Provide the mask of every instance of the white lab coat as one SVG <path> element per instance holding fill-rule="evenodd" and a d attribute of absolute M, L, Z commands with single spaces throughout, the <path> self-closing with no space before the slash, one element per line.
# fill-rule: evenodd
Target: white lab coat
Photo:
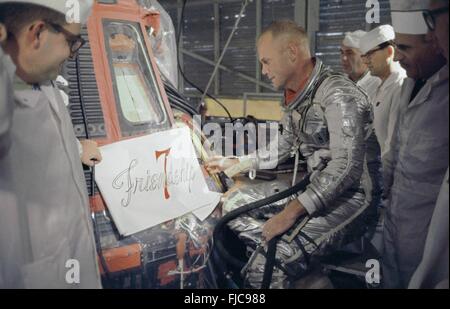
<path fill-rule="evenodd" d="M 423 258 L 408 287 L 412 289 L 427 288 L 449 288 L 449 172 L 448 170 L 442 186 L 436 205 L 430 225 L 424 251 Z"/>
<path fill-rule="evenodd" d="M 53 87 L 32 88 L 16 78 L 14 92 L 16 105 L 11 132 L 12 142 L 9 157 L 13 173 L 12 181 L 15 187 L 20 208 L 20 229 L 23 233 L 21 239 L 24 250 L 24 265 L 22 269 L 25 287 L 30 288 L 100 288 L 101 286 L 86 187 L 72 123 L 58 90 Z M 79 266 L 79 283 L 77 283 L 77 266 Z"/>
<path fill-rule="evenodd" d="M 9 56 L 4 53 L 2 48 L 0 46 L 0 158 L 4 156 L 8 150 L 10 145 L 9 142 L 9 132 L 11 127 L 12 117 L 14 106 L 12 95 L 12 81 L 15 71 L 15 67 Z"/>
<path fill-rule="evenodd" d="M 360 87 L 366 92 L 369 97 L 371 103 L 375 99 L 378 89 L 382 82 L 380 78 L 372 76 L 369 71 L 367 71 L 360 80 L 359 80 L 355 83 Z"/>
<path fill-rule="evenodd" d="M 63 90 L 58 87 L 60 84 L 65 87 L 67 87 L 69 86 L 68 82 L 62 75 L 58 76 L 56 81 L 56 85 L 63 100 L 65 106 L 68 107 L 70 104 L 70 99 L 68 94 Z M 83 153 L 83 149 L 81 144 L 79 140 L 77 138 L 77 144 L 80 156 L 81 157 Z M 51 85 L 49 86 L 43 86 L 46 87 L 54 87 Z"/>
<path fill-rule="evenodd" d="M 389 150 L 384 159 L 384 172 L 385 188 L 389 201 L 386 208 L 384 236 L 384 244 L 385 248 L 383 257 L 384 275 L 384 282 L 386 287 L 399 287 L 406 288 L 414 272 L 421 261 L 427 233 L 438 195 L 448 166 L 449 148 L 449 104 L 448 81 L 448 66 L 446 66 L 429 79 L 411 103 L 409 101 L 415 82 L 410 79 L 405 80 L 401 94 L 399 116 Z"/>
<path fill-rule="evenodd" d="M 19 218 L 19 211 L 16 197 L 11 180 L 11 166 L 8 158 L 8 154 L 11 145 L 10 140 L 10 135 L 14 106 L 12 81 L 15 71 L 15 67 L 10 58 L 4 54 L 0 46 L 0 288 L 23 288 L 23 279 L 21 275 L 21 271 L 22 263 L 21 258 L 23 255 L 21 249 L 21 242 Z"/>
<path fill-rule="evenodd" d="M 402 68 L 398 62 L 395 62 L 393 71 L 390 75 L 379 87 L 374 100 L 373 99 L 374 115 L 374 126 L 378 141 L 380 145 L 382 156 L 388 151 L 389 146 L 393 131 L 393 129 L 397 114 L 401 90 L 404 81 L 407 77 L 406 71 Z"/>

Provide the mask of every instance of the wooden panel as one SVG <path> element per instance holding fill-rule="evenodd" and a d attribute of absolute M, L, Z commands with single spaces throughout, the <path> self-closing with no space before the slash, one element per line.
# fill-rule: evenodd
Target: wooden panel
<path fill-rule="evenodd" d="M 282 110 L 279 100 L 247 100 L 247 115 L 244 115 L 244 101 L 241 99 L 222 99 L 221 97 L 220 102 L 224 104 L 234 118 L 243 117 L 249 115 L 253 116 L 258 119 L 263 120 L 272 120 L 277 121 L 281 120 L 282 114 Z M 206 99 L 206 102 L 208 110 L 208 115 L 216 117 L 227 117 L 227 115 L 223 108 L 211 99 Z"/>

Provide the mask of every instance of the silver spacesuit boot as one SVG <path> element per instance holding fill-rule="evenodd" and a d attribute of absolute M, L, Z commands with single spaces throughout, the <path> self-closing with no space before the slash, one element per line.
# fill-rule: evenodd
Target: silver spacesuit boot
<path fill-rule="evenodd" d="M 376 223 L 376 211 L 381 199 L 381 170 L 380 149 L 372 126 L 373 116 L 372 107 L 365 93 L 351 81 L 342 75 L 332 72 L 317 58 L 315 68 L 304 91 L 299 94 L 292 103 L 285 107 L 285 114 L 282 123 L 283 131 L 278 139 L 278 162 L 280 163 L 299 152 L 307 160 L 308 170 L 312 172 L 311 183 L 304 192 L 296 196 L 307 211 L 309 216 L 301 220 L 278 242 L 275 265 L 271 288 L 286 288 L 306 271 L 316 259 L 333 251 L 365 233 L 371 222 Z M 289 201 L 282 201 L 274 205 L 270 205 L 230 222 L 229 226 L 246 243 L 249 253 L 250 259 L 243 271 L 246 279 L 246 286 L 254 288 L 261 287 L 266 259 L 262 245 L 262 228 L 267 219 L 280 211 Z M 224 210 L 228 211 L 284 190 L 289 186 L 277 182 L 260 187 L 248 187 L 234 192 L 224 204 Z M 252 166 L 256 169 L 263 167 L 265 158 L 274 157 L 268 155 L 264 149 L 245 158 L 252 161 Z"/>

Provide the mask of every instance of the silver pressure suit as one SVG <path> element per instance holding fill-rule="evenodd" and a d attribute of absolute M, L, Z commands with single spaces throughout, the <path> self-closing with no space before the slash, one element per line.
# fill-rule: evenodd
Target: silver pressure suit
<path fill-rule="evenodd" d="M 285 113 L 282 122 L 282 132 L 278 138 L 278 163 L 294 155 L 298 150 L 307 161 L 308 169 L 314 172 L 311 177 L 311 183 L 306 190 L 297 197 L 308 213 L 309 221 L 303 221 L 301 229 L 295 226 L 278 242 L 275 267 L 271 288 L 285 288 L 306 270 L 316 257 L 325 255 L 350 240 L 349 236 L 362 235 L 371 221 L 375 219 L 374 213 L 381 197 L 381 173 L 380 150 L 372 125 L 373 116 L 372 107 L 365 93 L 351 81 L 342 75 L 334 73 L 324 66 L 320 60 L 316 59 L 315 67 L 305 89 L 297 95 L 293 102 L 285 106 Z M 252 287 L 260 287 L 265 265 L 265 253 L 260 246 L 262 227 L 266 220 L 283 209 L 287 201 L 281 201 L 275 205 L 271 205 L 234 220 L 229 225 L 249 247 L 250 260 L 244 270 L 247 286 Z M 287 188 L 286 184 L 272 183 L 257 187 L 247 187 L 233 193 L 223 206 L 226 212 L 245 204 L 274 194 Z M 265 149 L 249 156 L 254 168 L 264 167 L 270 150 Z"/>

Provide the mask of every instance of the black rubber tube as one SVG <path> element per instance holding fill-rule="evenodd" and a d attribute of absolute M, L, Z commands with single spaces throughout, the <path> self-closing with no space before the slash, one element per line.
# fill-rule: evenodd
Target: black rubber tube
<path fill-rule="evenodd" d="M 268 289 L 270 288 L 270 284 L 272 280 L 274 267 L 276 258 L 276 254 L 277 244 L 280 238 L 279 239 L 279 236 L 270 240 L 268 244 L 268 250 L 266 256 L 266 262 L 264 271 L 262 284 L 261 289 Z"/>
<path fill-rule="evenodd" d="M 213 236 L 219 257 L 224 259 L 227 262 L 238 269 L 242 269 L 246 264 L 233 256 L 228 252 L 223 243 L 224 231 L 227 224 L 241 215 L 262 207 L 279 201 L 289 197 L 297 193 L 306 189 L 310 182 L 310 178 L 311 174 L 308 174 L 303 180 L 291 188 L 270 197 L 248 204 L 230 212 L 221 219 L 217 224 L 215 228 Z"/>
<path fill-rule="evenodd" d="M 192 116 L 199 114 L 199 113 L 195 108 L 190 105 L 189 104 L 186 98 L 181 95 L 168 81 L 164 81 L 164 86 L 171 106 L 179 109 L 184 112 L 189 114 Z"/>

